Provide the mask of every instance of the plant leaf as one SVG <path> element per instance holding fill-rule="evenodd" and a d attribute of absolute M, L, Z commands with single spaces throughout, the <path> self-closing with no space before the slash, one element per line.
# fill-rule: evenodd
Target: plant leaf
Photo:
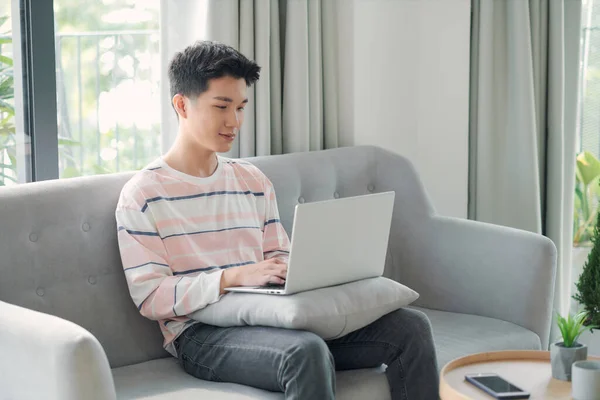
<path fill-rule="evenodd" d="M 13 66 L 13 60 L 11 58 L 4 55 L 0 55 L 0 63 L 7 64 L 5 65 Z"/>
<path fill-rule="evenodd" d="M 10 136 L 15 134 L 15 126 L 12 124 L 8 124 L 3 126 L 1 124 L 0 127 L 0 135 Z"/>
<path fill-rule="evenodd" d="M 10 115 L 14 115 L 15 113 L 14 106 L 13 106 L 7 102 L 1 99 L 0 100 L 0 111 L 3 111 L 9 113 Z"/>
<path fill-rule="evenodd" d="M 556 316 L 558 326 L 561 332 L 562 337 L 565 344 L 566 346 L 566 341 L 568 340 L 568 336 L 566 328 L 566 322 L 564 318 L 557 313 Z"/>
<path fill-rule="evenodd" d="M 577 338 L 578 333 L 578 329 L 577 325 L 573 323 L 569 328 L 569 339 L 570 343 L 569 347 L 572 347 L 574 344 Z"/>
<path fill-rule="evenodd" d="M 581 153 L 577 157 L 577 171 L 579 177 L 584 185 L 589 185 L 591 181 L 595 178 L 600 175 L 600 162 L 590 151 L 586 151 Z"/>
<path fill-rule="evenodd" d="M 578 187 L 576 187 L 575 190 L 576 197 L 575 198 L 575 208 L 576 210 L 580 208 L 583 202 L 583 195 L 582 190 Z"/>
<path fill-rule="evenodd" d="M 4 100 L 10 100 L 14 99 L 14 79 L 11 77 L 7 77 L 5 78 L 0 80 L 0 97 Z"/>

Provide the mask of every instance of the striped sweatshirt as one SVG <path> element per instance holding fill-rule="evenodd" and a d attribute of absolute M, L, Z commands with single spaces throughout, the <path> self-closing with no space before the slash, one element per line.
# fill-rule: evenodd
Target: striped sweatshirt
<path fill-rule="evenodd" d="M 164 348 L 176 357 L 173 342 L 184 329 L 194 323 L 187 315 L 220 300 L 220 282 L 223 269 L 245 265 L 276 257 L 288 262 L 289 242 L 287 234 L 280 222 L 274 189 L 270 181 L 258 168 L 247 162 L 218 157 L 218 165 L 212 176 L 203 178 L 188 175 L 172 168 L 160 157 L 135 175 L 122 189 L 116 211 L 119 247 L 125 275 L 131 297 L 143 316 L 158 321 L 165 339 Z"/>

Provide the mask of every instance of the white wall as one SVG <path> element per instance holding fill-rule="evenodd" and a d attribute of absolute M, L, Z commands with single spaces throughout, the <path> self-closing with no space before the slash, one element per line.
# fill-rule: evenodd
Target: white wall
<path fill-rule="evenodd" d="M 408 157 L 416 166 L 437 211 L 445 216 L 467 217 L 468 173 L 468 127 L 470 0 L 338 0 L 340 5 L 339 23 L 340 105 L 341 118 L 340 128 L 344 135 L 342 145 L 376 144 Z"/>
<path fill-rule="evenodd" d="M 375 144 L 406 156 L 415 164 L 436 209 L 442 215 L 467 217 L 468 171 L 468 117 L 470 17 L 470 0 L 338 0 L 338 27 L 339 101 L 341 145 Z M 191 14 L 205 17 L 206 0 L 161 0 L 161 26 L 178 26 L 162 32 L 162 56 L 164 72 L 173 52 L 188 45 L 188 37 L 203 38 L 206 21 L 200 17 L 194 25 L 178 23 Z M 167 95 L 162 108 L 163 134 L 163 148 L 167 149 L 174 139 L 173 127 L 177 124 Z M 165 72 L 162 90 L 168 94 L 168 83 Z"/>

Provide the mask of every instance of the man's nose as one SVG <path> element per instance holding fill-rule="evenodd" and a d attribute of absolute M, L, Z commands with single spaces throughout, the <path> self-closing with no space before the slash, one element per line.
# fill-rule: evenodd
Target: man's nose
<path fill-rule="evenodd" d="M 226 121 L 226 126 L 235 128 L 239 130 L 240 126 L 240 116 L 238 111 L 234 110 L 233 112 L 228 114 Z"/>

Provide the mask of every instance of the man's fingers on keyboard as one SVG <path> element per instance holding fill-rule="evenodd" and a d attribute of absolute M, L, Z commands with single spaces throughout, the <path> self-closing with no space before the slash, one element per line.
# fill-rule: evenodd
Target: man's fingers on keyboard
<path fill-rule="evenodd" d="M 275 270 L 277 274 L 285 276 L 287 273 L 287 267 L 283 266 L 285 267 L 279 267 L 275 269 Z"/>
<path fill-rule="evenodd" d="M 287 270 L 287 265 L 285 264 L 270 264 L 268 267 L 268 269 L 273 270 Z"/>

